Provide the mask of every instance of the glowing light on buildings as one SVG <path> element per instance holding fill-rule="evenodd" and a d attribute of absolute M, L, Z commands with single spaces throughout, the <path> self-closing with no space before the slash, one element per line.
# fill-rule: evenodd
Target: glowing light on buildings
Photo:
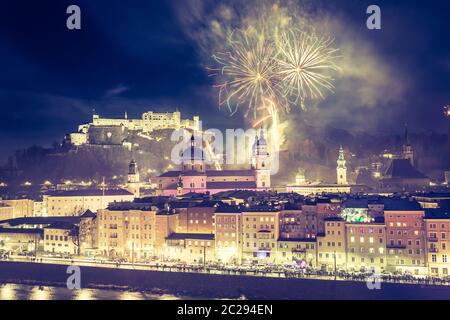
<path fill-rule="evenodd" d="M 17 285 L 11 284 L 3 284 L 5 285 L 0 285 L 0 300 L 16 300 L 17 298 L 16 291 Z"/>
<path fill-rule="evenodd" d="M 365 223 L 372 222 L 372 218 L 368 215 L 368 209 L 366 208 L 344 208 L 340 216 L 345 220 L 348 222 L 353 223 Z"/>
<path fill-rule="evenodd" d="M 93 296 L 93 290 L 89 289 L 79 289 L 81 290 L 76 290 L 75 293 L 74 299 L 77 300 L 92 300 Z"/>
<path fill-rule="evenodd" d="M 30 293 L 29 299 L 32 300 L 50 300 L 52 296 L 53 292 L 53 289 L 49 287 L 33 287 Z"/>

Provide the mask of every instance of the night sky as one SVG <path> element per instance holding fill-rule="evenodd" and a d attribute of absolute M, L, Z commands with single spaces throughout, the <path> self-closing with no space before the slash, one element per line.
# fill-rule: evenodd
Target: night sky
<path fill-rule="evenodd" d="M 200 115 L 207 127 L 241 127 L 245 122 L 240 115 L 230 117 L 225 110 L 219 111 L 212 79 L 207 75 L 205 53 L 191 31 L 208 27 L 203 19 L 191 20 L 191 11 L 198 10 L 199 1 L 178 0 L 164 1 L 151 0 L 143 1 L 95 0 L 83 1 L 43 0 L 39 1 L 3 0 L 0 9 L 0 107 L 1 161 L 16 148 L 37 144 L 45 145 L 61 139 L 67 133 L 90 120 L 94 107 L 101 116 L 120 117 L 127 110 L 129 117 L 139 117 L 146 110 L 169 111 L 178 108 L 184 116 Z M 316 119 L 317 123 L 350 129 L 367 130 L 374 134 L 399 133 L 406 121 L 415 132 L 430 130 L 448 131 L 450 119 L 443 118 L 442 107 L 450 103 L 450 1 L 414 1 L 410 0 L 374 1 L 357 0 L 333 1 L 315 1 L 317 8 L 315 14 L 328 15 L 337 21 L 341 27 L 334 36 L 338 39 L 342 36 L 357 39 L 351 53 L 359 56 L 354 63 L 365 67 L 364 59 L 370 52 L 370 69 L 386 71 L 372 91 L 373 82 L 369 81 L 357 90 L 348 90 L 349 79 L 336 84 L 336 94 L 317 106 L 316 110 L 304 116 Z M 369 4 L 378 4 L 382 10 L 382 31 L 370 31 L 365 27 L 366 9 Z M 66 29 L 66 7 L 71 4 L 80 5 L 82 13 L 82 31 L 70 31 Z M 364 95 L 368 89 L 371 95 L 393 98 L 369 101 L 353 98 L 350 94 Z M 203 0 L 200 9 L 209 12 L 225 2 Z M 365 52 L 359 52 L 360 43 L 364 43 Z M 396 89 L 386 82 L 386 78 L 395 83 Z M 233 9 L 239 10 L 237 1 L 232 2 Z M 383 62 L 379 69 L 376 62 Z M 372 77 L 369 71 L 364 77 Z M 362 82 L 356 77 L 353 82 Z"/>

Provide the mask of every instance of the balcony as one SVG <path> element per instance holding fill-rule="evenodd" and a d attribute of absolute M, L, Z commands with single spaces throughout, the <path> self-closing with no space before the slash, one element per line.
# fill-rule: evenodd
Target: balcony
<path fill-rule="evenodd" d="M 430 248 L 427 250 L 431 253 L 438 253 L 439 250 L 436 248 Z"/>
<path fill-rule="evenodd" d="M 432 237 L 427 239 L 429 240 L 427 241 L 432 242 L 438 242 L 438 238 Z"/>
<path fill-rule="evenodd" d="M 292 253 L 306 253 L 306 249 L 293 248 L 292 251 Z"/>

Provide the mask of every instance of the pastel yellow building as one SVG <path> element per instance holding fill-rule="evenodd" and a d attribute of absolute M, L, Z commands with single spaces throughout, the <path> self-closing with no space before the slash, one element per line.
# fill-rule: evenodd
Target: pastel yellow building
<path fill-rule="evenodd" d="M 76 230 L 75 226 L 71 224 L 56 223 L 44 228 L 44 251 L 48 253 L 64 255 L 78 255 L 78 242 Z"/>
<path fill-rule="evenodd" d="M 432 209 L 426 211 L 425 221 L 427 245 L 428 274 L 431 276 L 435 276 L 446 277 L 450 275 L 450 245 L 449 241 L 450 237 L 450 214 L 449 210 L 443 209 Z"/>
<path fill-rule="evenodd" d="M 210 263 L 215 261 L 215 243 L 213 234 L 187 234 L 173 233 L 167 237 L 163 258 L 164 261 L 175 261 L 183 263 L 196 264 L 201 264 Z"/>
<path fill-rule="evenodd" d="M 133 206 L 132 202 L 131 203 L 118 204 L 111 206 L 107 209 L 98 211 L 97 216 L 98 249 L 100 254 L 114 258 L 125 258 L 131 261 L 138 259 L 148 259 L 155 256 L 156 222 L 156 208 L 151 206 L 139 205 Z"/>
<path fill-rule="evenodd" d="M 111 189 L 107 190 L 93 189 L 95 190 L 87 189 L 80 190 L 59 191 L 44 195 L 43 199 L 46 207 L 48 216 L 78 216 L 82 214 L 87 210 L 94 212 L 100 209 L 105 209 L 109 203 L 131 201 L 134 199 L 134 195 L 128 191 L 121 189 Z"/>
<path fill-rule="evenodd" d="M 244 210 L 242 214 L 242 229 L 243 235 L 242 258 L 243 262 L 250 263 L 275 263 L 277 255 L 277 243 L 279 236 L 279 212 L 270 207 L 252 207 Z"/>
<path fill-rule="evenodd" d="M 372 271 L 380 273 L 386 270 L 387 263 L 386 252 L 386 226 L 382 222 L 378 223 L 346 223 L 346 230 L 347 256 L 347 271 Z"/>
<path fill-rule="evenodd" d="M 215 247 L 216 260 L 223 263 L 239 264 L 241 262 L 242 242 L 242 213 L 238 210 L 233 210 L 233 207 L 220 207 L 215 213 L 215 241 L 216 249 Z"/>
<path fill-rule="evenodd" d="M 346 262 L 346 248 L 345 221 L 339 218 L 327 218 L 325 221 L 325 233 L 317 236 L 318 263 L 318 267 L 324 270 L 334 272 L 332 271 L 346 270 L 347 267 Z"/>
<path fill-rule="evenodd" d="M 33 217 L 33 213 L 34 209 L 33 200 L 27 199 L 13 199 L 9 200 L 4 200 L 0 201 L 4 204 L 12 208 L 12 215 L 9 219 L 19 218 L 26 217 Z"/>
<path fill-rule="evenodd" d="M 292 239 L 280 239 L 278 242 L 278 249 L 276 263 L 282 265 L 295 263 L 298 266 L 305 268 L 310 268 L 315 269 L 317 266 L 317 244 L 315 239 Z"/>

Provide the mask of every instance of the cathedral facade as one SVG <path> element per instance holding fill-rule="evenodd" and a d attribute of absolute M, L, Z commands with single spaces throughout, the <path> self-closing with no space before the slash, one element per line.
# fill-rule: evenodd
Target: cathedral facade
<path fill-rule="evenodd" d="M 267 147 L 267 142 L 261 130 L 260 135 L 255 137 L 255 141 L 252 150 L 252 154 L 251 165 L 249 169 L 237 170 L 208 170 L 206 164 L 203 149 L 195 146 L 194 135 L 191 139 L 190 147 L 183 151 L 182 153 L 180 170 L 166 172 L 155 178 L 154 182 L 157 184 L 157 194 L 167 196 L 179 196 L 190 192 L 215 194 L 217 193 L 230 190 L 244 190 L 265 191 L 271 189 L 270 170 L 270 159 Z"/>

